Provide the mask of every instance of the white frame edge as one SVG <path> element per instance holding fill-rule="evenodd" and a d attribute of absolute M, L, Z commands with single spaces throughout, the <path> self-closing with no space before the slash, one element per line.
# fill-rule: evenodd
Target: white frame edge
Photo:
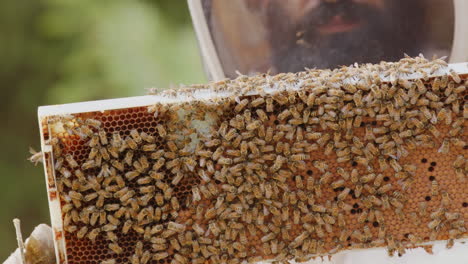
<path fill-rule="evenodd" d="M 468 17 L 466 13 L 468 9 L 468 0 L 454 0 L 455 24 L 453 44 L 450 58 L 450 62 L 453 63 L 468 61 Z"/>
<path fill-rule="evenodd" d="M 208 23 L 204 14 L 203 8 L 201 0 L 188 0 L 188 5 L 192 19 L 193 24 L 199 44 L 199 47 L 201 51 L 202 59 L 206 66 L 208 72 L 209 78 L 211 77 L 214 81 L 218 81 L 222 80 L 226 78 L 217 53 L 214 44 L 213 40 L 209 31 Z"/>
<path fill-rule="evenodd" d="M 236 94 L 229 92 L 214 92 L 210 89 L 210 85 L 206 85 L 207 88 L 198 90 L 189 96 L 182 94 L 175 96 L 151 95 L 112 99 L 65 104 L 44 106 L 38 107 L 38 116 L 40 120 L 45 117 L 49 116 L 91 112 L 99 111 L 114 110 L 133 107 L 149 106 L 158 103 L 166 104 L 171 103 L 178 103 L 187 102 L 193 100 L 207 100 L 216 97 L 221 97 L 236 96 Z M 449 68 L 462 75 L 468 74 L 468 63 L 463 63 L 449 64 Z M 444 72 L 438 72 L 432 77 L 439 76 Z M 419 76 L 407 76 L 406 79 L 411 79 Z M 274 91 L 266 91 L 266 93 L 272 92 Z"/>

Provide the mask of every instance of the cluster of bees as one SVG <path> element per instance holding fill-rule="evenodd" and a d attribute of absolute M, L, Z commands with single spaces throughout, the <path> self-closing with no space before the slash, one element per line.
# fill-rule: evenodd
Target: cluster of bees
<path fill-rule="evenodd" d="M 50 119 L 49 123 L 61 123 L 68 133 L 86 141 L 89 152 L 84 161 L 77 161 L 57 136 L 49 140 L 54 150 L 54 166 L 62 208 L 64 231 L 94 244 L 97 240 L 105 240 L 109 251 L 116 254 L 132 251 L 127 261 L 135 264 L 166 260 L 171 263 L 252 263 L 264 260 L 286 263 L 292 260 L 302 262 L 317 256 L 333 254 L 345 249 L 386 246 L 390 255 L 405 253 L 405 248 L 445 237 L 449 238 L 448 247 L 453 245 L 454 239 L 466 237 L 465 209 L 453 208 L 451 195 L 436 179 L 430 182 L 430 196 L 441 201 L 434 209 L 423 200 L 415 211 L 408 211 L 408 201 L 413 183 L 418 179 L 419 162 L 411 159 L 410 152 L 434 148 L 436 153 L 448 155 L 455 153 L 449 174 L 455 177 L 457 184 L 465 186 L 468 169 L 465 123 L 468 117 L 466 82 L 453 71 L 429 79 L 431 74 L 446 70 L 446 63 L 442 60 L 429 61 L 421 57 L 412 58 L 406 57 L 399 62 L 347 67 L 334 70 L 313 70 L 292 74 L 246 76 L 201 87 L 236 95 L 174 104 L 158 104 L 147 108 L 149 112 L 166 120 L 157 125 L 155 134 L 133 129 L 126 135 L 121 131 L 110 132 L 96 119 L 71 116 Z M 389 217 L 406 222 L 427 219 L 422 225 L 429 238 L 413 232 L 400 237 L 387 221 Z M 187 177 L 197 177 L 201 183 L 191 187 L 191 195 L 182 201 L 174 195 L 174 189 Z M 192 126 L 191 120 L 203 120 L 208 112 L 218 117 L 209 134 L 198 133 Z M 176 90 L 163 92 L 162 96 L 189 96 L 199 90 L 200 85 Z M 129 234 L 137 234 L 140 240 L 130 249 L 122 248 L 118 239 Z M 411 80 L 403 76 L 416 73 L 421 76 Z M 181 119 L 180 110 L 190 114 Z M 102 263 L 115 263 L 116 259 L 108 259 Z"/>

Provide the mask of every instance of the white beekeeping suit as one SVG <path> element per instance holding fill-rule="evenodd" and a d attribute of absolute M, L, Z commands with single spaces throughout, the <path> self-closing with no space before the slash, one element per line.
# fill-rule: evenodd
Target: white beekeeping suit
<path fill-rule="evenodd" d="M 26 240 L 24 244 L 25 250 L 24 249 L 25 264 L 52 264 L 56 263 L 54 248 L 53 234 L 52 230 L 48 225 L 44 224 L 39 224 L 33 231 L 30 236 Z M 19 247 L 5 260 L 3 264 L 21 264 L 23 263 L 21 251 Z"/>

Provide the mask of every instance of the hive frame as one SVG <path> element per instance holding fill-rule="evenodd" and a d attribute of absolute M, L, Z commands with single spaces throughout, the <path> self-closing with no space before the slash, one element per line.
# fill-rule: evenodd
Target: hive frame
<path fill-rule="evenodd" d="M 51 222 L 54 238 L 55 251 L 58 264 L 68 264 L 66 252 L 66 243 L 64 235 L 63 223 L 59 197 L 57 192 L 55 170 L 53 170 L 54 162 L 52 152 L 52 147 L 46 143 L 44 136 L 44 129 L 42 121 L 46 118 L 52 116 L 73 114 L 122 109 L 136 107 L 141 107 L 150 106 L 156 104 L 163 104 L 180 103 L 195 100 L 207 100 L 219 97 L 223 97 L 236 96 L 231 92 L 214 92 L 207 88 L 198 90 L 189 96 L 185 94 L 170 97 L 163 95 L 151 95 L 113 99 L 83 102 L 67 104 L 57 105 L 42 106 L 38 108 L 38 116 L 40 132 L 41 148 L 43 154 L 47 193 L 50 212 Z M 457 63 L 455 64 L 449 64 L 445 70 L 434 73 L 431 77 L 437 77 L 448 73 L 450 69 L 461 75 L 468 76 L 468 63 Z M 421 246 L 428 245 L 442 246 L 446 241 L 433 241 L 433 242 L 421 244 Z M 399 79 L 413 79 L 423 77 L 418 74 L 412 74 Z M 362 249 L 353 249 L 340 252 L 339 254 L 345 254 L 350 251 L 355 252 L 364 250 Z M 455 240 L 458 242 L 468 242 L 468 238 Z M 382 250 L 382 248 L 363 249 L 369 251 Z M 265 89 L 266 94 L 277 90 L 272 89 Z M 255 91 L 246 94 L 249 95 L 256 95 Z M 382 78 L 383 81 L 389 81 L 388 78 Z M 355 82 L 352 78 L 349 82 Z"/>

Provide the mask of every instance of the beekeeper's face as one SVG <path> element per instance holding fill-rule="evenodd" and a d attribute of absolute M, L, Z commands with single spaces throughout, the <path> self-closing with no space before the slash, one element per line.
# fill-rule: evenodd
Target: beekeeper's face
<path fill-rule="evenodd" d="M 327 34 L 350 31 L 359 26 L 359 22 L 365 23 L 371 21 L 358 21 L 367 18 L 365 17 L 356 17 L 356 12 L 352 10 L 345 11 L 347 10 L 338 10 L 338 8 L 350 7 L 354 9 L 364 6 L 381 10 L 385 7 L 384 0 L 289 0 L 287 1 L 277 1 L 276 6 L 281 6 L 291 21 L 298 23 L 302 20 L 311 20 L 311 15 L 315 15 L 313 19 L 318 30 L 323 34 Z"/>
<path fill-rule="evenodd" d="M 414 11 L 414 6 L 421 0 L 287 0 L 270 0 L 268 7 L 268 25 L 270 32 L 270 40 L 272 48 L 272 58 L 277 70 L 282 72 L 303 70 L 304 66 L 311 67 L 333 67 L 350 64 L 357 62 L 371 62 L 376 63 L 379 59 L 395 60 L 402 56 L 404 52 L 412 54 L 412 36 L 407 35 L 410 26 L 407 22 L 397 21 L 394 17 L 402 17 L 402 13 L 407 12 L 407 8 Z M 418 15 L 416 13 L 412 19 L 417 20 Z M 401 48 L 394 49 L 400 44 Z"/>

